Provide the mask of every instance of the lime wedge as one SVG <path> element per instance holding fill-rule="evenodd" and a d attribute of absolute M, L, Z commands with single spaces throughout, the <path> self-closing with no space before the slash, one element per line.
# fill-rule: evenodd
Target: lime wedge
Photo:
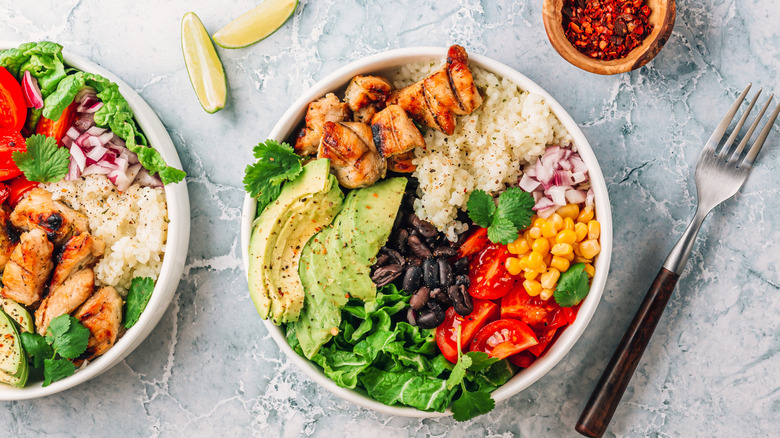
<path fill-rule="evenodd" d="M 231 49 L 245 47 L 255 43 L 269 36 L 282 26 L 294 12 L 299 0 L 267 0 L 256 7 L 246 12 L 232 21 L 213 35 L 214 40 L 220 47 Z"/>
<path fill-rule="evenodd" d="M 201 21 L 195 13 L 189 12 L 183 16 L 181 32 L 182 47 L 185 63 L 191 83 L 202 106 L 206 112 L 213 113 L 223 108 L 226 101 L 226 80 L 223 67 L 209 36 Z"/>

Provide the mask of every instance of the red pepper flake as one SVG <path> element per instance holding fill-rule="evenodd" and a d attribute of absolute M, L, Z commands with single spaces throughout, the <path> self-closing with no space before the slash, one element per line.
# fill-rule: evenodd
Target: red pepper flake
<path fill-rule="evenodd" d="M 651 10 L 644 0 L 565 0 L 562 10 L 563 18 L 563 29 L 568 40 L 582 53 L 589 57 L 604 60 L 610 60 L 622 58 L 639 45 L 653 31 L 653 25 L 649 24 L 649 18 Z"/>

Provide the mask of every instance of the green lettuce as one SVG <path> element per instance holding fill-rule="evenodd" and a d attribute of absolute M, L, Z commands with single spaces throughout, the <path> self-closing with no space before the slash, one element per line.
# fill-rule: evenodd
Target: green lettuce
<path fill-rule="evenodd" d="M 56 89 L 58 84 L 66 75 L 61 45 L 47 41 L 26 43 L 14 48 L 0 52 L 0 66 L 4 67 L 20 81 L 25 71 L 29 71 L 32 77 L 36 78 L 44 99 Z"/>

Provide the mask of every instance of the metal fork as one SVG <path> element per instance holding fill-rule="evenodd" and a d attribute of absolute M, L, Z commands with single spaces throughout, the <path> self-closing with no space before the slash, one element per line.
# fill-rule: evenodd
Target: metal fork
<path fill-rule="evenodd" d="M 762 90 L 754 96 L 727 139 L 723 141 L 726 132 L 751 88 L 750 83 L 736 100 L 712 134 L 704 147 L 696 167 L 695 174 L 698 202 L 694 218 L 668 256 L 594 390 L 576 425 L 576 430 L 586 436 L 601 437 L 605 431 L 664 311 L 673 290 L 685 266 L 700 228 L 705 218 L 713 208 L 734 195 L 746 181 L 756 159 L 780 112 L 780 104 L 776 106 L 757 138 L 744 154 L 745 148 L 773 99 L 771 95 L 737 146 L 732 146 L 744 125 Z"/>

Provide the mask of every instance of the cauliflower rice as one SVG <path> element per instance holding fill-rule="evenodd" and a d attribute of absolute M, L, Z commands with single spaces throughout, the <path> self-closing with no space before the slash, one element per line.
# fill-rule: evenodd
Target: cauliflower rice
<path fill-rule="evenodd" d="M 94 268 L 98 284 L 114 286 L 123 296 L 130 286 L 133 277 L 149 277 L 156 280 L 161 270 L 167 235 L 168 222 L 165 196 L 163 188 L 143 187 L 135 183 L 121 194 L 105 175 L 90 175 L 76 180 L 40 185 L 53 194 L 53 199 L 62 201 L 72 208 L 85 214 L 88 218 L 91 234 L 102 239 L 106 245 L 105 253 Z"/>
<path fill-rule="evenodd" d="M 518 183 L 524 163 L 536 162 L 548 145 L 569 145 L 572 139 L 545 101 L 542 96 L 524 91 L 509 80 L 472 65 L 471 69 L 475 82 L 484 100 L 483 104 L 470 115 L 458 116 L 454 134 L 449 136 L 433 129 L 427 129 L 425 133 L 426 150 L 417 150 L 414 162 L 417 166 L 414 176 L 419 180 L 418 198 L 413 205 L 418 216 L 430 222 L 453 240 L 469 226 L 456 220 L 459 209 L 464 210 L 470 194 L 473 190 L 480 189 L 495 195 L 506 187 Z M 401 67 L 392 78 L 395 86 L 399 88 L 414 83 L 439 68 L 437 63 L 417 63 Z"/>

